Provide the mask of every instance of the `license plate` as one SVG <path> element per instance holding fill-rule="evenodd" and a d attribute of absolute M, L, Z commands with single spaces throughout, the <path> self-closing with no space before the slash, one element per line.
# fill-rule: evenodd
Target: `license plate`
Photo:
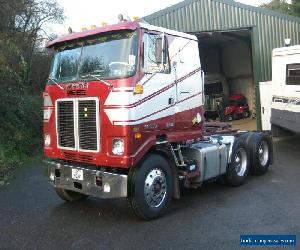
<path fill-rule="evenodd" d="M 72 169 L 72 178 L 76 180 L 81 180 L 82 182 L 83 178 L 83 170 L 76 169 Z"/>

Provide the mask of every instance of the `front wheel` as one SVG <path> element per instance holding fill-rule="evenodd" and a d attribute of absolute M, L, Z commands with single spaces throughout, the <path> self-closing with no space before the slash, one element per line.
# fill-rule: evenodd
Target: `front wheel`
<path fill-rule="evenodd" d="M 68 202 L 74 202 L 83 200 L 87 199 L 88 195 L 86 195 L 76 192 L 68 190 L 61 188 L 55 188 L 55 190 L 58 196 L 62 199 Z"/>
<path fill-rule="evenodd" d="M 172 176 L 170 167 L 168 161 L 159 155 L 151 155 L 139 166 L 134 168 L 132 171 L 129 182 L 129 187 L 131 191 L 129 199 L 132 208 L 135 214 L 139 217 L 143 219 L 148 220 L 154 219 L 160 216 L 165 212 L 168 207 L 171 200 L 172 192 Z"/>

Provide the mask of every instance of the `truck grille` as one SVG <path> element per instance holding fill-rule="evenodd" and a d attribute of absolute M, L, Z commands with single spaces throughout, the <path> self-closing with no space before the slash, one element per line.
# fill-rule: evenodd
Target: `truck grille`
<path fill-rule="evenodd" d="M 73 161 L 78 161 L 82 162 L 91 163 L 93 162 L 93 156 L 87 155 L 78 154 L 74 153 L 64 152 L 64 156 L 66 160 Z"/>
<path fill-rule="evenodd" d="M 58 102 L 57 109 L 57 123 L 58 141 L 58 145 L 65 148 L 75 148 L 75 144 L 74 123 L 74 102 L 72 101 L 65 101 L 61 102 Z"/>
<path fill-rule="evenodd" d="M 57 134 L 58 148 L 75 150 L 77 151 L 98 152 L 100 143 L 99 142 L 99 102 L 96 98 L 90 99 L 83 98 L 85 99 L 75 99 L 61 100 L 57 100 L 57 113 L 56 111 L 57 119 Z"/>
<path fill-rule="evenodd" d="M 94 100 L 86 100 L 82 101 L 78 101 L 78 122 L 79 144 L 79 148 L 85 150 L 91 150 L 96 151 L 97 149 L 97 133 L 96 112 L 96 101 Z"/>

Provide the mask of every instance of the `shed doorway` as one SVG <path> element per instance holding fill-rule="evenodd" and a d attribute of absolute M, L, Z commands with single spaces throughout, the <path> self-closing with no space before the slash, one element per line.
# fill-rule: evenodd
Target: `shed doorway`
<path fill-rule="evenodd" d="M 204 32 L 193 34 L 198 37 L 199 43 L 199 50 L 202 68 L 205 74 L 205 116 L 207 121 L 226 121 L 231 123 L 234 128 L 245 130 L 257 130 L 256 117 L 256 108 L 255 91 L 252 58 L 252 49 L 251 30 L 247 29 L 241 30 Z"/>

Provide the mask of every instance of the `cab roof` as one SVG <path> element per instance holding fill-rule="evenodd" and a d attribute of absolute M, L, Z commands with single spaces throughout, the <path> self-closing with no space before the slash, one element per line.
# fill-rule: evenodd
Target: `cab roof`
<path fill-rule="evenodd" d="M 50 48 L 54 46 L 62 43 L 87 37 L 96 35 L 102 33 L 119 30 L 134 30 L 139 27 L 139 23 L 137 22 L 124 22 L 116 24 L 110 25 L 90 30 L 88 30 L 81 32 L 76 32 L 66 35 L 57 38 L 52 41 L 49 42 L 45 47 Z"/>
<path fill-rule="evenodd" d="M 182 37 L 193 40 L 197 41 L 197 37 L 196 36 L 185 33 L 167 29 L 164 28 L 151 25 L 141 22 L 136 21 L 134 22 L 130 22 L 126 21 L 128 22 L 122 22 L 117 24 L 109 25 L 102 27 L 94 29 L 81 32 L 76 32 L 63 36 L 57 38 L 47 44 L 46 47 L 49 48 L 56 46 L 56 45 L 75 40 L 92 36 L 102 33 L 113 31 L 122 30 L 134 30 L 140 27 L 146 29 L 150 31 L 157 31 L 166 33 L 172 35 Z"/>

